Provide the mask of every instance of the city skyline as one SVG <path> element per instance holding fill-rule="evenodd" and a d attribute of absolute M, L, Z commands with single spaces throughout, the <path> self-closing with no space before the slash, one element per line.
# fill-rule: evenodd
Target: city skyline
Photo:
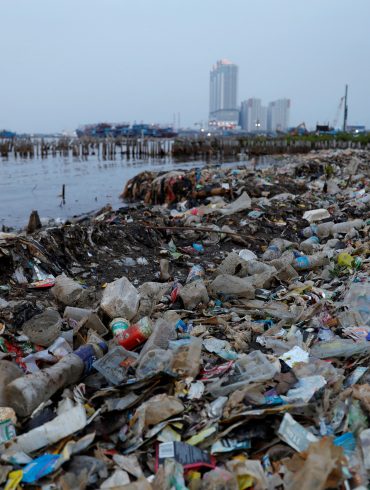
<path fill-rule="evenodd" d="M 77 128 L 80 124 L 104 121 L 136 121 L 172 123 L 174 114 L 181 114 L 181 126 L 195 128 L 194 124 L 209 119 L 209 68 L 216 59 L 228 58 L 239 66 L 239 92 L 241 100 L 253 95 L 267 101 L 289 97 L 292 101 L 290 126 L 294 126 L 304 121 L 308 127 L 333 121 L 347 82 L 349 86 L 348 106 L 348 124 L 365 124 L 370 128 L 370 71 L 366 63 L 370 53 L 370 38 L 368 34 L 370 3 L 366 0 L 357 0 L 355 8 L 344 0 L 313 0 L 302 2 L 291 0 L 230 0 L 226 9 L 223 2 L 211 0 L 175 2 L 169 0 L 126 2 L 119 0 L 54 0 L 19 0 L 15 2 L 1 2 L 0 11 L 2 26 L 0 33 L 3 66 L 0 93 L 0 126 L 20 132 L 48 132 Z"/>
<path fill-rule="evenodd" d="M 228 128 L 234 128 L 239 127 L 248 132 L 273 132 L 286 131 L 289 127 L 289 119 L 291 103 L 290 99 L 286 98 L 270 101 L 268 106 L 263 106 L 260 98 L 251 97 L 246 100 L 238 101 L 238 84 L 239 86 L 238 73 L 239 69 L 238 65 L 227 59 L 219 59 L 212 67 L 210 72 L 209 87 L 209 124 L 211 127 Z"/>

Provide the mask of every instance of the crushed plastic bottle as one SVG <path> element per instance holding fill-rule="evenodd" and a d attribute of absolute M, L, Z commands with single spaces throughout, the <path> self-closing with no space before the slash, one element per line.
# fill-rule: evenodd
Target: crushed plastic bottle
<path fill-rule="evenodd" d="M 370 353 L 370 342 L 355 342 L 349 339 L 343 339 L 339 338 L 328 342 L 321 342 L 314 345 L 311 349 L 311 355 L 318 358 L 323 359 L 339 357 L 347 358 L 355 355 L 359 355 L 366 354 Z"/>
<path fill-rule="evenodd" d="M 274 238 L 270 243 L 268 247 L 262 256 L 262 260 L 267 261 L 278 259 L 287 248 L 292 245 L 292 243 L 286 240 L 279 238 Z"/>
<path fill-rule="evenodd" d="M 99 344 L 87 344 L 82 346 L 72 353 L 67 355 L 54 365 L 35 373 L 20 377 L 11 382 L 6 388 L 6 392 L 10 405 L 16 412 L 19 416 L 28 416 L 43 402 L 49 399 L 58 390 L 69 384 L 76 383 L 85 374 L 91 372 L 93 363 L 105 353 L 107 349 L 107 345 L 103 342 Z"/>

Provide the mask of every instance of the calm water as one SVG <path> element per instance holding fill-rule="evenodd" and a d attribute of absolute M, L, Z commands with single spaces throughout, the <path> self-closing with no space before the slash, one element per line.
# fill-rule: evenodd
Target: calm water
<path fill-rule="evenodd" d="M 102 161 L 92 155 L 86 161 L 70 157 L 50 157 L 46 159 L 16 159 L 0 160 L 0 224 L 17 228 L 23 227 L 27 224 L 30 211 L 37 209 L 41 218 L 66 218 L 96 210 L 109 203 L 115 208 L 122 206 L 119 196 L 123 189 L 126 182 L 138 173 L 148 169 L 155 171 L 186 168 L 191 168 L 197 166 L 203 166 L 205 162 L 196 162 L 176 163 L 171 159 L 136 161 L 119 160 L 109 161 Z M 66 187 L 66 198 L 64 206 L 60 197 L 63 183 Z M 233 162 L 226 165 L 244 164 L 247 162 Z"/>

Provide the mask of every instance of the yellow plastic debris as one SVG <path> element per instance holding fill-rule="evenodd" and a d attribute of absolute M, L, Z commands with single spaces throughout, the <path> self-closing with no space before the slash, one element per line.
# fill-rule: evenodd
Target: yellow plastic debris
<path fill-rule="evenodd" d="M 343 252 L 338 255 L 337 260 L 338 265 L 342 267 L 346 267 L 350 268 L 354 259 L 353 258 L 349 253 Z"/>

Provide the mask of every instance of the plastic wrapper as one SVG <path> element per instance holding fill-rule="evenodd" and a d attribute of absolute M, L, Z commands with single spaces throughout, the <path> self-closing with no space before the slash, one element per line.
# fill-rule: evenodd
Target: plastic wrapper
<path fill-rule="evenodd" d="M 315 393 L 326 385 L 326 381 L 324 377 L 320 375 L 312 376 L 300 379 L 296 385 L 291 389 L 287 392 L 286 396 L 281 395 L 281 398 L 286 402 L 291 403 L 295 401 L 302 401 L 308 403 L 311 398 L 315 395 Z"/>
<path fill-rule="evenodd" d="M 208 338 L 203 341 L 203 347 L 208 351 L 216 354 L 222 358 L 226 360 L 235 360 L 238 356 L 236 352 L 232 350 L 230 345 L 227 341 L 215 338 Z"/>
<path fill-rule="evenodd" d="M 62 337 L 58 337 L 48 348 L 47 350 L 38 351 L 22 359 L 29 373 L 33 373 L 40 370 L 37 364 L 37 361 L 41 362 L 40 361 L 51 364 L 57 363 L 61 359 L 72 352 L 72 348 L 68 342 Z"/>
<path fill-rule="evenodd" d="M 285 362 L 289 367 L 293 367 L 296 363 L 302 362 L 307 363 L 309 358 L 309 354 L 300 347 L 298 346 L 294 346 L 293 348 L 286 352 L 282 355 L 279 358 Z"/>
<path fill-rule="evenodd" d="M 362 324 L 370 327 L 370 282 L 355 282 L 352 283 L 348 292 L 344 299 L 343 304 L 348 307 L 350 311 L 356 312 L 361 320 Z"/>
<path fill-rule="evenodd" d="M 174 441 L 176 442 L 168 442 L 159 444 L 157 449 L 156 464 L 156 470 L 158 470 L 159 465 L 163 464 L 166 459 L 170 458 L 181 464 L 185 469 L 210 468 L 215 468 L 215 461 L 214 457 L 198 448 L 183 442 Z"/>
<path fill-rule="evenodd" d="M 203 480 L 202 490 L 212 490 L 216 489 L 229 490 L 239 490 L 239 485 L 236 477 L 230 472 L 220 468 L 217 468 L 208 472 L 204 475 Z"/>
<path fill-rule="evenodd" d="M 218 212 L 225 216 L 228 216 L 247 209 L 250 209 L 252 204 L 251 198 L 248 196 L 247 192 L 244 191 L 239 198 L 234 201 L 228 205 L 218 210 L 220 211 Z"/>
<path fill-rule="evenodd" d="M 251 441 L 249 439 L 240 441 L 236 439 L 220 439 L 213 444 L 211 448 L 211 454 L 217 454 L 228 453 L 236 451 L 241 451 L 246 450 L 251 448 Z"/>
<path fill-rule="evenodd" d="M 22 482 L 30 484 L 37 482 L 38 480 L 55 471 L 59 467 L 60 463 L 63 459 L 61 455 L 57 454 L 43 454 L 24 467 L 23 470 Z"/>
<path fill-rule="evenodd" d="M 364 465 L 366 469 L 366 470 L 370 471 L 370 429 L 365 429 L 360 433 L 359 438 L 360 440 L 363 457 Z"/>
<path fill-rule="evenodd" d="M 311 443 L 318 441 L 317 437 L 302 426 L 302 425 L 295 421 L 293 417 L 287 412 L 284 416 L 277 433 L 280 438 L 294 449 L 299 452 L 306 450 Z"/>

